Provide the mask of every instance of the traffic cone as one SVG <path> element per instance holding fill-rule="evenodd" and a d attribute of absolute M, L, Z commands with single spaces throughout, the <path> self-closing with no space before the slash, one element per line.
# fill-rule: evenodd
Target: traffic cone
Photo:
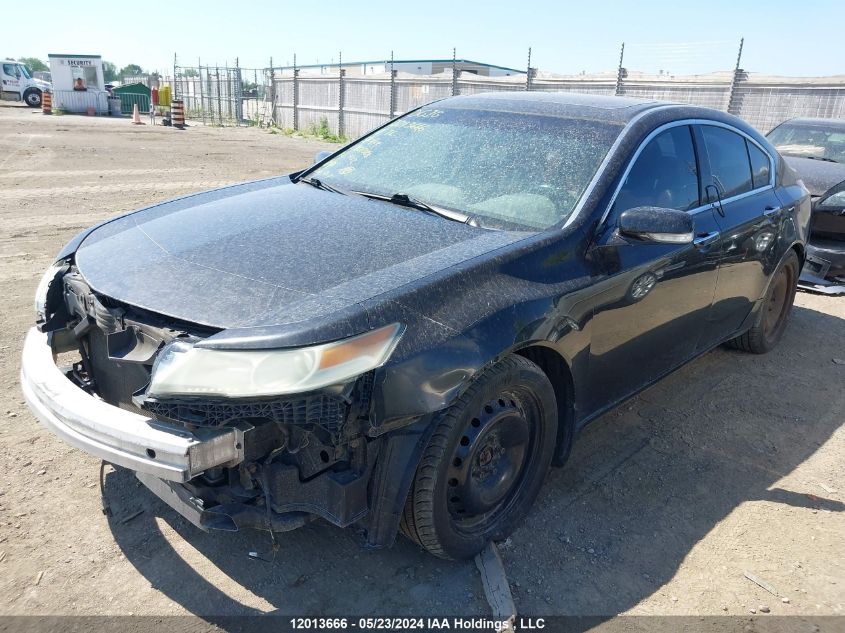
<path fill-rule="evenodd" d="M 141 121 L 139 107 L 137 103 L 135 103 L 133 109 L 133 114 L 132 123 L 138 125 L 142 125 L 145 124 Z"/>

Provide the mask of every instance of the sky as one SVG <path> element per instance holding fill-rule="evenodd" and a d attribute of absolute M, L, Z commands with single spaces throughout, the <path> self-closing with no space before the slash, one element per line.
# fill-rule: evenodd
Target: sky
<path fill-rule="evenodd" d="M 226 2 L 178 0 L 155 6 L 135 1 L 89 3 L 84 6 L 64 0 L 39 0 L 36 12 L 29 2 L 8 3 L 4 8 L 0 56 L 47 58 L 48 53 L 97 54 L 121 67 L 130 63 L 171 75 L 175 53 L 181 66 L 204 64 L 234 65 L 236 57 L 243 69 L 268 67 L 271 55 L 275 66 L 291 64 L 295 52 L 299 64 L 332 62 L 341 51 L 344 61 L 383 60 L 393 51 L 396 59 L 450 58 L 454 46 L 458 57 L 521 69 L 526 67 L 528 47 L 532 47 L 532 66 L 548 72 L 571 74 L 616 70 L 621 42 L 626 42 L 624 66 L 631 70 L 685 74 L 734 69 L 740 37 L 745 39 L 741 65 L 746 71 L 789 76 L 818 76 L 845 74 L 844 1 L 806 0 L 802 2 L 771 0 L 588 1 L 579 3 L 529 0 L 469 2 L 459 0 L 404 3 L 393 0 L 346 1 L 324 0 Z"/>

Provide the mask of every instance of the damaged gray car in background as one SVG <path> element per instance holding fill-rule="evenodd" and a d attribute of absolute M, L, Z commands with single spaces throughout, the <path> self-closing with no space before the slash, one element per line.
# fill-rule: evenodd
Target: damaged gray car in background
<path fill-rule="evenodd" d="M 833 295 L 845 294 L 845 120 L 797 118 L 786 121 L 772 130 L 767 137 L 803 181 L 812 196 L 811 236 L 807 248 L 807 256 L 798 285 L 806 290 Z"/>

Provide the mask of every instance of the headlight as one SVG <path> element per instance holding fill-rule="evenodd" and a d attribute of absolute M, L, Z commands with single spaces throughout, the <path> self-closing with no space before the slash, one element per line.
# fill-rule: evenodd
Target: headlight
<path fill-rule="evenodd" d="M 53 264 L 46 270 L 37 287 L 34 299 L 34 307 L 37 314 L 41 317 L 45 317 L 47 295 L 50 285 L 54 280 L 59 271 L 64 267 L 64 262 L 58 262 Z"/>
<path fill-rule="evenodd" d="M 845 189 L 840 191 L 820 200 L 817 204 L 817 208 L 834 209 L 840 209 L 845 208 Z"/>
<path fill-rule="evenodd" d="M 230 397 L 269 396 L 304 392 L 339 383 L 382 365 L 394 350 L 403 330 L 399 323 L 388 326 L 345 340 L 304 348 L 279 350 L 219 350 L 200 348 L 183 341 L 175 341 L 167 345 L 159 355 L 154 365 L 148 394 L 153 397 L 172 396 L 213 396 Z"/>

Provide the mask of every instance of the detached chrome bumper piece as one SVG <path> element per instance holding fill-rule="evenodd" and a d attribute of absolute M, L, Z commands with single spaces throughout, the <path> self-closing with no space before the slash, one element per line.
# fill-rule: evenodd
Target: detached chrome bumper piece
<path fill-rule="evenodd" d="M 47 335 L 32 327 L 25 339 L 20 377 L 23 393 L 30 408 L 45 426 L 68 443 L 108 462 L 173 482 L 186 482 L 214 466 L 235 466 L 243 460 L 243 431 L 234 428 L 204 429 L 194 432 L 115 407 L 85 392 L 65 376 L 55 363 Z"/>
<path fill-rule="evenodd" d="M 807 273 L 802 273 L 798 282 L 798 287 L 808 291 L 822 294 L 835 296 L 845 294 L 845 284 L 840 284 L 834 283 Z"/>
<path fill-rule="evenodd" d="M 813 292 L 829 295 L 838 295 L 845 294 L 845 284 L 841 283 L 842 272 L 845 267 L 845 244 L 828 244 L 812 243 L 807 244 L 807 257 L 798 282 L 800 288 Z"/>

